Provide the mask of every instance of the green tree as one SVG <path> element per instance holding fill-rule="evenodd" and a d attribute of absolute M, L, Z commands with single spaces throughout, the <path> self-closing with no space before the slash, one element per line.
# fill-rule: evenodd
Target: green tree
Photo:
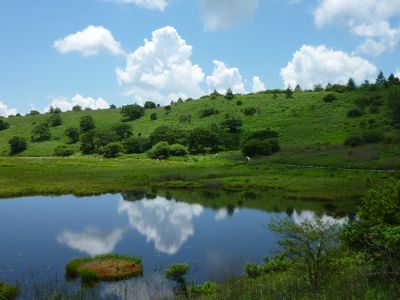
<path fill-rule="evenodd" d="M 149 139 L 145 138 L 137 137 L 131 137 L 123 141 L 123 145 L 125 150 L 125 153 L 130 154 L 138 154 L 146 152 L 150 147 L 150 143 Z"/>
<path fill-rule="evenodd" d="M 243 124 L 243 121 L 240 119 L 233 117 L 229 117 L 220 123 L 221 128 L 231 133 L 236 133 L 240 132 Z"/>
<path fill-rule="evenodd" d="M 76 105 L 72 107 L 72 111 L 75 112 L 77 112 L 82 111 L 82 107 L 80 105 Z"/>
<path fill-rule="evenodd" d="M 400 124 L 400 90 L 396 89 L 390 93 L 388 99 L 388 103 L 389 113 L 393 123 L 398 124 Z"/>
<path fill-rule="evenodd" d="M 10 155 L 14 155 L 22 152 L 26 150 L 28 145 L 25 139 L 25 138 L 19 136 L 15 136 L 8 140 L 8 142 L 10 147 Z"/>
<path fill-rule="evenodd" d="M 168 143 L 166 142 L 160 142 L 156 144 L 148 151 L 148 156 L 152 159 L 157 159 L 164 160 L 169 158 L 170 156 L 170 147 Z"/>
<path fill-rule="evenodd" d="M 122 145 L 119 143 L 115 142 L 111 142 L 103 147 L 101 150 L 101 152 L 105 158 L 115 158 L 119 156 L 123 149 Z"/>
<path fill-rule="evenodd" d="M 175 264 L 171 265 L 168 269 L 164 270 L 164 274 L 165 278 L 175 281 L 178 285 L 178 286 L 182 291 L 186 291 L 187 289 L 185 277 L 189 271 L 189 265 L 184 263 L 180 263 L 182 264 Z"/>
<path fill-rule="evenodd" d="M 156 108 L 156 103 L 155 103 L 151 101 L 146 101 L 144 105 L 144 108 L 147 109 L 152 109 Z"/>
<path fill-rule="evenodd" d="M 79 140 L 79 136 L 80 134 L 78 128 L 72 127 L 70 127 L 65 130 L 65 133 L 69 139 L 69 143 L 73 144 L 78 142 Z"/>
<path fill-rule="evenodd" d="M 152 113 L 150 116 L 150 120 L 154 121 L 158 119 L 157 114 L 158 113 Z"/>
<path fill-rule="evenodd" d="M 0 118 L 0 131 L 2 131 L 8 129 L 10 126 L 8 122 L 7 122 L 2 118 Z"/>
<path fill-rule="evenodd" d="M 53 155 L 59 157 L 68 157 L 74 154 L 74 152 L 71 148 L 66 145 L 58 145 L 54 150 Z"/>
<path fill-rule="evenodd" d="M 28 115 L 34 116 L 35 115 L 40 115 L 40 112 L 36 110 L 31 110 Z"/>
<path fill-rule="evenodd" d="M 297 84 L 294 91 L 297 92 L 302 92 L 302 89 L 300 85 L 298 84 Z"/>
<path fill-rule="evenodd" d="M 225 94 L 225 98 L 229 100 L 232 100 L 235 96 L 233 93 L 232 89 L 230 88 L 228 88 Z"/>
<path fill-rule="evenodd" d="M 52 113 L 48 119 L 47 118 L 47 123 L 52 127 L 56 127 L 62 125 L 63 121 L 60 113 Z"/>
<path fill-rule="evenodd" d="M 94 120 L 92 116 L 87 115 L 82 117 L 81 116 L 80 123 L 80 128 L 82 132 L 86 132 L 90 130 L 95 128 L 95 124 Z"/>
<path fill-rule="evenodd" d="M 51 133 L 50 131 L 47 123 L 44 123 L 37 125 L 33 128 L 32 133 L 31 139 L 33 142 L 37 142 L 46 141 L 51 139 Z"/>
<path fill-rule="evenodd" d="M 353 78 L 350 78 L 348 81 L 347 85 L 347 89 L 350 91 L 356 90 L 357 87 L 355 82 Z"/>
<path fill-rule="evenodd" d="M 115 104 L 111 104 L 110 107 L 110 109 L 116 109 L 117 108 Z"/>
<path fill-rule="evenodd" d="M 150 139 L 151 145 L 154 145 L 160 142 L 166 142 L 172 145 L 173 144 L 181 144 L 186 145 L 187 143 L 187 132 L 179 128 L 175 127 L 165 126 L 166 125 L 158 127 L 150 134 Z"/>
<path fill-rule="evenodd" d="M 171 156 L 182 157 L 187 155 L 188 153 L 188 148 L 185 146 L 178 144 L 174 144 L 170 146 L 170 154 Z"/>
<path fill-rule="evenodd" d="M 267 156 L 279 151 L 280 149 L 278 142 L 276 139 L 267 140 L 259 139 L 250 139 L 245 142 L 242 146 L 242 153 L 246 156 L 252 157 L 260 155 L 261 156 Z"/>
<path fill-rule="evenodd" d="M 134 105 L 126 105 L 122 107 L 121 111 L 121 115 L 122 115 L 127 119 L 125 120 L 131 121 L 136 120 L 142 117 L 145 113 L 144 108 L 136 104 L 132 104 Z"/>
<path fill-rule="evenodd" d="M 133 135 L 132 128 L 129 124 L 121 123 L 117 124 L 115 124 L 112 128 L 116 135 L 118 140 L 122 140 L 130 137 Z"/>
<path fill-rule="evenodd" d="M 386 86 L 387 85 L 387 81 L 382 71 L 380 71 L 376 79 L 376 85 L 382 86 Z"/>
<path fill-rule="evenodd" d="M 219 147 L 219 140 L 217 134 L 213 131 L 208 129 L 202 128 L 196 128 L 189 133 L 188 140 L 188 144 L 190 153 L 196 154 L 209 152 L 213 152 L 218 151 Z"/>
<path fill-rule="evenodd" d="M 287 99 L 292 98 L 293 98 L 293 92 L 290 85 L 289 85 L 285 91 L 285 94 Z"/>

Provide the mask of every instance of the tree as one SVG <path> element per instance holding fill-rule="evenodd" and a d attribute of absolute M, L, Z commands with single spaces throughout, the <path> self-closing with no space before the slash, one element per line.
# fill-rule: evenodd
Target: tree
<path fill-rule="evenodd" d="M 145 113 L 144 108 L 136 104 L 132 104 L 134 105 L 126 105 L 122 107 L 121 111 L 121 115 L 122 115 L 129 121 L 137 120 L 137 119 L 141 118 L 144 114 Z"/>
<path fill-rule="evenodd" d="M 400 124 L 400 91 L 398 90 L 393 90 L 389 95 L 388 99 L 388 103 L 389 113 L 393 123 L 398 124 Z"/>
<path fill-rule="evenodd" d="M 101 149 L 108 144 L 116 141 L 116 135 L 112 130 L 108 129 L 92 129 L 82 134 L 80 138 L 81 142 L 81 151 L 85 154 L 97 153 L 101 153 Z"/>
<path fill-rule="evenodd" d="M 386 278 L 393 281 L 397 285 L 398 291 L 400 288 L 400 182 L 391 182 L 381 187 L 370 190 L 362 200 L 357 213 L 357 218 L 352 219 L 345 228 L 342 235 L 344 242 L 351 248 L 366 254 L 368 259 L 372 262 L 375 270 L 382 275 L 386 276 Z"/>
<path fill-rule="evenodd" d="M 285 94 L 287 99 L 292 98 L 293 98 L 293 92 L 290 85 L 289 85 L 285 91 Z"/>
<path fill-rule="evenodd" d="M 182 157 L 187 155 L 188 153 L 188 148 L 182 145 L 178 144 L 174 144 L 170 146 L 170 155 L 173 156 Z"/>
<path fill-rule="evenodd" d="M 398 79 L 392 72 L 388 78 L 388 85 L 399 85 L 400 83 L 399 77 Z"/>
<path fill-rule="evenodd" d="M 234 117 L 229 117 L 220 123 L 221 127 L 231 133 L 237 133 L 241 131 L 241 128 L 243 124 L 243 121 Z"/>
<path fill-rule="evenodd" d="M 180 263 L 182 264 L 175 264 L 171 265 L 168 269 L 164 270 L 164 274 L 165 278 L 175 281 L 178 285 L 178 286 L 182 291 L 186 291 L 187 287 L 186 286 L 185 276 L 189 271 L 189 265 L 184 263 Z"/>
<path fill-rule="evenodd" d="M 152 109 L 156 108 L 156 103 L 155 103 L 151 101 L 146 101 L 144 105 L 144 108 L 147 109 Z"/>
<path fill-rule="evenodd" d="M 72 127 L 70 127 L 65 130 L 65 133 L 69 139 L 69 143 L 73 144 L 78 142 L 79 140 L 79 132 L 78 128 Z"/>
<path fill-rule="evenodd" d="M 4 121 L 4 119 L 2 118 L 0 118 L 0 131 L 2 131 L 8 129 L 10 126 L 8 122 Z"/>
<path fill-rule="evenodd" d="M 271 140 L 263 139 L 250 139 L 243 144 L 242 149 L 241 148 L 242 152 L 245 156 L 253 157 L 258 155 L 263 156 L 271 155 L 272 154 L 279 151 L 280 149 L 278 142 L 276 139 L 269 139 Z"/>
<path fill-rule="evenodd" d="M 75 112 L 77 112 L 82 111 L 82 107 L 80 105 L 76 105 L 72 107 L 72 111 Z"/>
<path fill-rule="evenodd" d="M 47 123 L 52 127 L 56 127 L 62 125 L 63 121 L 60 113 L 52 113 L 48 119 L 47 118 Z"/>
<path fill-rule="evenodd" d="M 111 104 L 110 107 L 110 109 L 116 109 L 117 108 L 115 104 Z"/>
<path fill-rule="evenodd" d="M 66 145 L 58 145 L 54 150 L 53 154 L 54 156 L 63 157 L 68 157 L 74 154 L 74 151 Z"/>
<path fill-rule="evenodd" d="M 283 254 L 289 259 L 293 260 L 299 263 L 301 268 L 306 271 L 309 282 L 314 290 L 318 289 L 320 285 L 326 270 L 331 268 L 335 254 L 338 249 L 339 244 L 337 240 L 339 229 L 337 225 L 323 221 L 317 217 L 313 222 L 307 219 L 299 224 L 287 219 L 282 220 L 269 224 L 269 229 L 282 238 L 278 242 Z"/>
<path fill-rule="evenodd" d="M 112 129 L 115 133 L 117 136 L 118 140 L 122 140 L 130 137 L 133 135 L 132 128 L 129 124 L 120 123 L 113 126 Z"/>
<path fill-rule="evenodd" d="M 10 155 L 14 155 L 22 152 L 27 149 L 28 144 L 27 143 L 25 139 L 25 138 L 19 136 L 15 136 L 8 140 L 8 142 L 10 147 Z"/>
<path fill-rule="evenodd" d="M 315 85 L 314 86 L 313 91 L 316 92 L 322 92 L 324 90 L 321 84 L 317 84 Z"/>
<path fill-rule="evenodd" d="M 329 93 L 325 95 L 324 96 L 322 100 L 327 103 L 330 103 L 336 100 L 337 100 L 337 95 L 334 93 Z"/>
<path fill-rule="evenodd" d="M 36 115 L 40 115 L 40 112 L 36 110 L 32 110 L 27 114 L 32 116 Z"/>
<path fill-rule="evenodd" d="M 297 84 L 294 91 L 297 92 L 302 92 L 302 89 L 300 85 L 298 84 Z"/>
<path fill-rule="evenodd" d="M 156 144 L 148 151 L 148 156 L 152 159 L 157 159 L 164 160 L 169 158 L 170 154 L 170 147 L 168 143 L 166 142 L 160 142 Z"/>
<path fill-rule="evenodd" d="M 95 124 L 94 120 L 92 116 L 87 115 L 82 117 L 81 116 L 80 124 L 80 128 L 82 132 L 86 132 L 90 130 L 95 128 Z"/>
<path fill-rule="evenodd" d="M 190 153 L 196 154 L 201 153 L 218 151 L 219 147 L 219 140 L 217 134 L 213 131 L 208 129 L 202 128 L 196 128 L 189 133 L 188 140 L 188 145 Z"/>
<path fill-rule="evenodd" d="M 232 100 L 235 96 L 233 93 L 232 89 L 230 88 L 228 88 L 225 95 L 225 98 L 229 100 Z"/>
<path fill-rule="evenodd" d="M 158 116 L 157 118 L 157 113 L 152 113 L 150 116 L 150 120 L 154 121 L 157 120 Z"/>
<path fill-rule="evenodd" d="M 167 126 L 163 126 L 157 127 L 150 135 L 150 139 L 151 145 L 154 145 L 160 142 L 166 142 L 172 145 L 173 144 L 183 144 L 183 145 L 187 144 L 187 132 L 179 128 Z"/>
<path fill-rule="evenodd" d="M 387 81 L 382 71 L 380 71 L 378 75 L 376 80 L 376 84 L 380 86 L 385 86 L 387 85 Z"/>
<path fill-rule="evenodd" d="M 216 91 L 218 90 L 214 90 L 210 95 L 210 99 L 213 100 L 220 96 L 222 96 Z"/>
<path fill-rule="evenodd" d="M 119 143 L 115 142 L 111 142 L 103 147 L 101 150 L 101 152 L 105 158 L 115 158 L 119 156 L 123 149 L 122 145 Z"/>
<path fill-rule="evenodd" d="M 123 145 L 125 150 L 125 153 L 130 154 L 138 154 L 146 152 L 150 147 L 150 143 L 149 139 L 145 138 L 137 137 L 131 137 L 123 141 Z"/>
<path fill-rule="evenodd" d="M 350 78 L 348 81 L 347 85 L 347 89 L 350 91 L 356 90 L 357 87 L 355 82 L 353 78 Z"/>
<path fill-rule="evenodd" d="M 37 142 L 46 141 L 51 139 L 51 134 L 47 123 L 43 123 L 35 126 L 32 131 L 32 134 L 31 138 L 32 142 Z"/>

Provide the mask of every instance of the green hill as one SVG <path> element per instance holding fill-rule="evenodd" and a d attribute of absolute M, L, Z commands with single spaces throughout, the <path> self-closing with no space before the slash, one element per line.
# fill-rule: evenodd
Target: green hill
<path fill-rule="evenodd" d="M 388 95 L 398 86 L 374 88 L 360 88 L 354 91 L 347 91 L 343 93 L 336 93 L 337 99 L 329 104 L 321 99 L 329 92 L 295 92 L 292 98 L 287 99 L 284 93 L 267 92 L 247 95 L 237 95 L 231 101 L 220 95 L 214 99 L 210 96 L 173 105 L 169 112 L 164 108 L 146 109 L 144 117 L 127 123 L 132 126 L 134 135 L 147 137 L 159 126 L 166 125 L 188 130 L 200 127 L 208 127 L 214 124 L 219 125 L 227 115 L 242 119 L 243 127 L 240 135 L 241 139 L 253 131 L 269 128 L 279 132 L 280 152 L 267 159 L 272 162 L 318 166 L 349 167 L 384 169 L 400 169 L 400 130 L 390 123 L 387 101 Z M 93 111 L 62 112 L 63 125 L 50 128 L 52 136 L 50 141 L 36 143 L 30 142 L 31 132 L 35 125 L 45 122 L 50 114 L 18 117 L 10 117 L 5 119 L 11 126 L 7 129 L 0 132 L 0 156 L 9 156 L 8 140 L 14 136 L 22 136 L 29 142 L 27 150 L 18 156 L 52 156 L 55 146 L 69 142 L 64 130 L 69 127 L 79 127 L 79 122 L 82 116 L 89 115 L 94 118 L 97 128 L 107 128 L 123 120 L 119 108 Z M 344 141 L 351 135 L 361 136 L 371 132 L 383 134 L 384 138 L 378 143 L 370 143 L 355 147 L 344 146 Z M 362 112 L 362 116 L 348 117 L 348 112 L 356 108 Z M 202 110 L 213 108 L 215 113 L 207 117 L 201 117 Z M 80 155 L 79 144 L 71 145 L 76 151 L 75 157 Z M 150 115 L 157 113 L 157 120 L 151 120 Z"/>

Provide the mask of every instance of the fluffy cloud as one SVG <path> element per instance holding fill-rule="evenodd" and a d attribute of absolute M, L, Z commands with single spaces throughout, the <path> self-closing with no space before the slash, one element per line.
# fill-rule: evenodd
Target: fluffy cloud
<path fill-rule="evenodd" d="M 258 76 L 254 76 L 252 80 L 252 91 L 255 93 L 266 90 L 266 86 L 265 85 Z"/>
<path fill-rule="evenodd" d="M 398 43 L 400 38 L 400 27 L 393 27 L 391 23 L 392 19 L 400 16 L 400 2 L 397 0 L 355 0 L 351 1 L 345 0 L 321 0 L 314 13 L 316 24 L 321 27 L 335 23 L 345 24 L 353 33 L 363 39 L 362 44 L 358 47 L 358 51 L 375 55 L 378 55 L 386 51 L 394 49 Z"/>
<path fill-rule="evenodd" d="M 316 84 L 326 85 L 328 83 L 336 83 L 345 84 L 351 76 L 356 82 L 361 82 L 366 79 L 373 80 L 377 72 L 377 68 L 369 62 L 363 58 L 340 51 L 335 51 L 323 45 L 317 47 L 304 45 L 299 51 L 295 52 L 292 59 L 285 68 L 281 68 L 281 73 L 285 86 L 291 85 L 293 87 L 298 83 L 304 88 L 310 89 Z"/>
<path fill-rule="evenodd" d="M 237 25 L 245 21 L 252 16 L 257 8 L 258 4 L 258 0 L 217 0 L 219 1 L 211 0 L 201 0 L 201 4 L 205 25 L 205 29 L 209 31 L 217 31 L 223 29 L 228 29 Z"/>
<path fill-rule="evenodd" d="M 196 98 L 203 94 L 200 84 L 204 81 L 204 74 L 201 68 L 197 65 L 193 65 L 191 61 L 192 50 L 192 46 L 187 44 L 173 27 L 167 26 L 153 32 L 151 40 L 145 40 L 145 44 L 132 53 L 128 55 L 126 69 L 117 68 L 116 73 L 119 84 L 127 88 L 126 94 L 133 97 L 136 101 L 142 104 L 148 100 L 154 100 L 161 104 L 167 104 L 172 100 L 176 100 L 180 97 L 185 98 L 191 97 Z"/>
<path fill-rule="evenodd" d="M 149 9 L 164 11 L 168 3 L 167 2 L 169 1 L 165 0 L 109 0 L 109 1 L 126 4 L 133 4 Z"/>
<path fill-rule="evenodd" d="M 295 223 L 299 223 L 303 222 L 307 220 L 313 223 L 316 220 L 317 216 L 314 212 L 305 210 L 305 211 L 298 212 L 294 210 L 292 218 Z M 333 224 L 338 224 L 342 225 L 346 223 L 349 219 L 347 217 L 341 218 L 335 218 L 331 216 L 325 215 L 322 216 L 321 219 L 324 223 Z"/>
<path fill-rule="evenodd" d="M 169 201 L 163 197 L 158 197 L 152 200 L 145 200 L 130 202 L 121 200 L 118 210 L 119 213 L 127 213 L 130 226 L 146 237 L 148 241 L 154 242 L 155 248 L 159 251 L 171 255 L 176 254 L 187 239 L 194 234 L 192 219 L 199 216 L 203 213 L 203 207 L 200 205 L 193 205 L 185 203 L 181 203 L 174 201 Z"/>
<path fill-rule="evenodd" d="M 214 63 L 214 67 L 213 74 L 206 77 L 206 82 L 210 91 L 216 90 L 220 93 L 225 93 L 226 89 L 231 88 L 234 93 L 246 93 L 245 89 L 244 84 L 242 80 L 242 77 L 238 68 L 229 68 L 224 64 L 226 63 L 216 60 L 212 63 Z"/>
<path fill-rule="evenodd" d="M 50 107 L 60 108 L 63 111 L 67 111 L 72 110 L 73 106 L 80 105 L 83 109 L 88 108 L 95 110 L 98 109 L 106 109 L 110 107 L 110 106 L 107 101 L 101 98 L 96 99 L 89 97 L 84 97 L 78 94 L 76 95 L 70 99 L 63 97 L 59 97 L 55 99 L 53 99 L 51 103 L 44 111 L 48 111 Z"/>
<path fill-rule="evenodd" d="M 82 31 L 69 35 L 62 39 L 59 39 L 54 42 L 53 47 L 57 49 L 61 53 L 79 52 L 85 56 L 92 56 L 97 55 L 100 53 L 110 53 L 116 55 L 123 54 L 120 44 L 114 38 L 109 30 L 101 26 L 89 26 Z"/>
<path fill-rule="evenodd" d="M 118 229 L 111 231 L 102 231 L 96 228 L 87 228 L 82 232 L 73 232 L 68 230 L 64 231 L 57 237 L 57 241 L 61 244 L 65 244 L 71 248 L 85 253 L 91 256 L 106 254 L 113 252 L 118 242 L 122 239 L 123 235 L 123 230 Z"/>
<path fill-rule="evenodd" d="M 2 116 L 6 117 L 10 115 L 15 115 L 17 114 L 17 110 L 13 108 L 9 108 L 8 105 L 5 104 L 0 101 L 0 116 Z"/>
<path fill-rule="evenodd" d="M 395 73 L 394 75 L 398 78 L 400 79 L 400 69 L 398 69 Z M 0 108 L 0 110 L 1 110 L 1 109 Z"/>

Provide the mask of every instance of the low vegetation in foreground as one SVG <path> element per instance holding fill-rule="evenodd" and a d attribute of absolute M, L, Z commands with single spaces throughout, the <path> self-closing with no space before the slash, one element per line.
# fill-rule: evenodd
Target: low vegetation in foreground
<path fill-rule="evenodd" d="M 140 258 L 115 255 L 104 255 L 102 256 L 97 256 L 93 258 L 78 258 L 71 261 L 66 265 L 66 275 L 68 279 L 75 279 L 80 277 L 82 284 L 86 286 L 95 284 L 100 281 L 107 281 L 124 280 L 136 276 L 143 275 L 143 269 Z"/>
<path fill-rule="evenodd" d="M 4 282 L 0 282 L 0 299 L 3 300 L 12 300 L 16 298 L 18 294 L 19 290 L 18 286 L 16 285 L 12 285 L 8 283 Z"/>

